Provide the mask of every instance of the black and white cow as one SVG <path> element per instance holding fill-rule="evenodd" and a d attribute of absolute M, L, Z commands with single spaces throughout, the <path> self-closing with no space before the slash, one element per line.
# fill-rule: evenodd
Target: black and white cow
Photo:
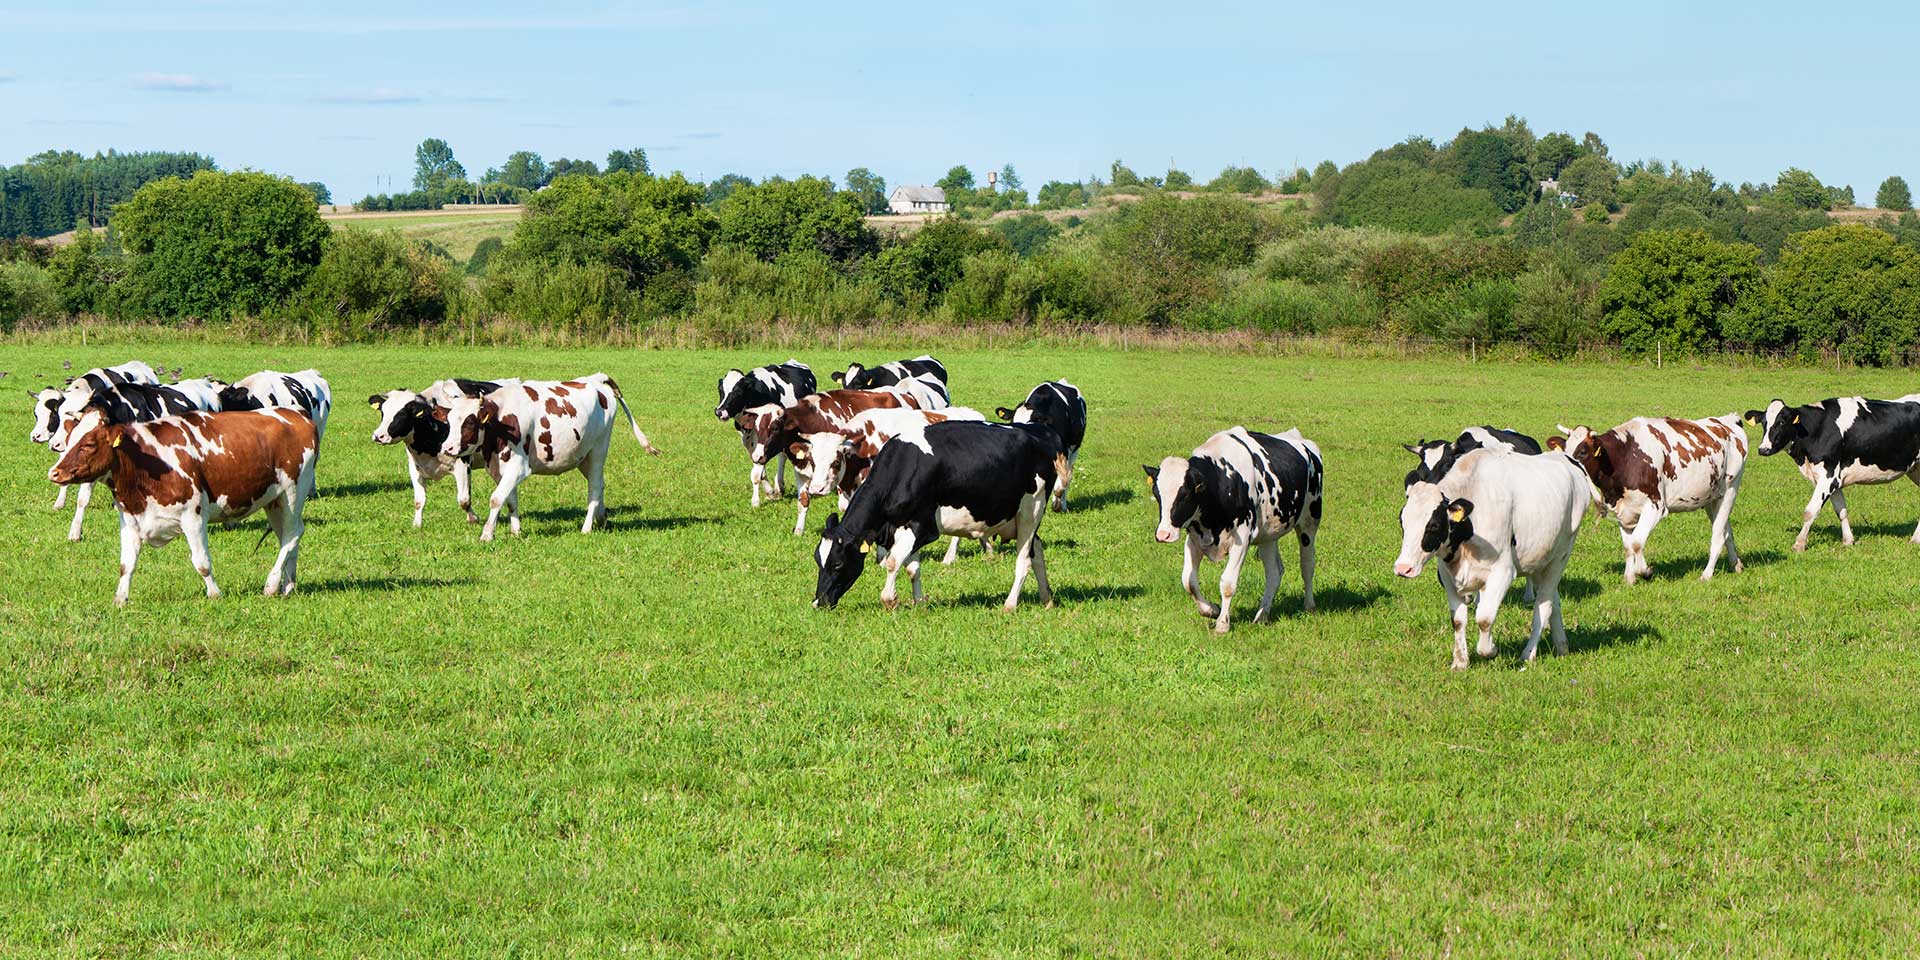
<path fill-rule="evenodd" d="M 86 402 L 72 409 L 73 395 L 69 390 L 58 409 L 58 422 L 47 445 L 56 453 L 65 453 L 72 441 L 72 433 L 86 414 L 97 413 L 96 420 L 109 425 L 124 425 L 150 422 L 160 418 L 191 412 L 219 412 L 218 390 L 202 383 L 188 383 L 185 391 L 174 386 L 128 381 L 91 385 Z M 69 541 L 82 540 L 84 517 L 91 500 L 92 482 L 91 478 L 80 480 L 75 512 L 69 530 Z"/>
<path fill-rule="evenodd" d="M 1745 420 L 1762 426 L 1764 432 L 1757 451 L 1764 457 L 1785 450 L 1814 488 L 1803 514 L 1803 524 L 1792 549 L 1804 552 L 1811 526 L 1823 505 L 1830 499 L 1842 529 L 1842 543 L 1851 545 L 1854 540 L 1843 490 L 1847 486 L 1889 483 L 1904 476 L 1920 485 L 1920 404 L 1903 399 L 1891 401 L 1844 397 L 1792 408 L 1776 398 L 1763 410 L 1747 410 Z M 1920 544 L 1920 525 L 1911 539 Z"/>
<path fill-rule="evenodd" d="M 1156 541 L 1171 544 L 1185 532 L 1185 549 L 1181 581 L 1202 615 L 1215 619 L 1216 633 L 1229 630 L 1231 603 L 1248 549 L 1257 547 L 1266 571 L 1265 590 L 1254 622 L 1269 620 L 1283 569 L 1277 543 L 1289 530 L 1298 537 L 1305 612 L 1315 610 L 1312 585 L 1317 530 L 1322 514 L 1323 463 L 1319 448 L 1293 428 L 1279 435 L 1253 433 L 1237 425 L 1212 436 L 1186 457 L 1168 456 L 1157 466 L 1143 467 L 1157 504 Z M 1202 559 L 1225 560 L 1220 583 L 1220 602 L 1217 606 L 1200 594 L 1197 569 Z"/>
<path fill-rule="evenodd" d="M 750 371 L 731 370 L 718 381 L 719 402 L 714 411 L 716 418 L 724 422 L 733 419 L 746 411 L 766 407 L 783 408 L 792 407 L 805 397 L 817 392 L 817 383 L 810 367 L 791 357 L 786 363 L 757 367 Z M 767 477 L 767 463 L 752 461 L 750 469 L 751 503 L 755 508 L 761 505 L 763 492 L 777 499 L 784 497 L 786 458 L 783 452 L 776 452 L 771 458 L 774 476 L 770 483 Z M 747 447 L 751 461 L 752 445 L 742 430 L 743 445 Z"/>
<path fill-rule="evenodd" d="M 1542 446 L 1532 437 L 1515 431 L 1483 425 L 1467 428 L 1452 442 L 1423 439 L 1416 444 L 1402 444 L 1403 448 L 1420 459 L 1420 463 L 1406 475 L 1404 486 L 1409 487 L 1419 482 L 1439 483 L 1458 458 L 1476 449 L 1494 449 L 1534 456 L 1542 452 Z"/>
<path fill-rule="evenodd" d="M 470 475 L 474 466 L 483 466 L 477 453 L 464 458 L 442 458 L 441 452 L 450 431 L 443 417 L 434 415 L 437 407 L 443 411 L 450 400 L 457 397 L 479 397 L 505 386 L 518 384 L 519 380 L 480 381 L 458 378 L 436 382 L 420 392 L 397 390 L 371 395 L 368 402 L 379 418 L 371 439 L 380 445 L 404 444 L 408 459 L 408 472 L 414 495 L 413 527 L 422 527 L 427 484 L 450 474 L 454 479 L 458 504 L 471 524 L 481 521 L 471 508 Z"/>
<path fill-rule="evenodd" d="M 895 385 L 912 377 L 937 384 L 941 393 L 950 401 L 947 370 L 938 360 L 929 355 L 924 354 L 916 358 L 901 360 L 870 367 L 857 362 L 850 363 L 846 370 L 832 373 L 832 379 L 848 389 L 870 390 Z"/>
<path fill-rule="evenodd" d="M 69 381 L 64 389 L 46 388 L 33 393 L 35 416 L 29 442 L 50 445 L 61 422 L 61 409 L 69 394 L 91 396 L 97 385 L 101 388 L 125 382 L 158 383 L 159 379 L 152 367 L 142 361 L 131 361 L 117 366 L 93 369 Z M 54 509 L 64 508 L 70 486 L 77 487 L 77 511 L 82 514 L 90 501 L 92 483 L 59 485 Z M 70 539 L 79 539 L 79 528 L 77 519 L 70 533 Z"/>
<path fill-rule="evenodd" d="M 1439 578 L 1446 593 L 1454 631 L 1452 667 L 1458 671 L 1469 666 L 1466 630 L 1470 598 L 1477 597 L 1478 654 L 1485 658 L 1496 653 L 1491 630 L 1501 602 L 1515 579 L 1524 575 L 1533 594 L 1534 619 L 1521 661 L 1532 661 L 1544 628 L 1550 625 L 1556 655 L 1564 655 L 1567 649 L 1558 588 L 1592 494 L 1588 477 L 1572 459 L 1558 452 L 1530 455 L 1482 449 L 1463 456 L 1439 483 L 1419 482 L 1408 487 L 1401 517 L 1403 543 L 1393 568 L 1397 577 L 1417 578 L 1429 560 L 1439 559 Z"/>
<path fill-rule="evenodd" d="M 269 370 L 253 373 L 221 391 L 220 398 L 223 410 L 234 411 L 274 408 L 299 410 L 314 422 L 317 437 L 323 438 L 331 407 L 330 386 L 317 370 L 309 369 L 289 374 Z"/>
<path fill-rule="evenodd" d="M 1018 423 L 1032 423 L 1051 428 L 1058 434 L 1071 470 L 1084 439 L 1088 416 L 1086 403 L 1080 389 L 1063 379 L 1042 383 L 1033 388 L 1023 402 L 1016 408 L 997 407 L 996 415 L 1002 420 Z M 1064 477 L 1053 499 L 1053 510 L 1066 511 L 1066 494 L 1070 477 Z"/>
<path fill-rule="evenodd" d="M 816 552 L 818 574 L 814 606 L 832 608 L 861 575 L 868 555 L 878 546 L 887 577 L 879 599 L 889 609 L 897 604 L 896 579 L 903 566 L 910 575 L 914 601 L 922 599 L 919 552 L 943 535 L 1011 538 L 1017 549 L 1014 580 L 1003 609 L 1015 610 L 1029 569 L 1035 576 L 1042 604 L 1051 606 L 1053 600 L 1045 569 L 1044 548 L 1038 533 L 1046 512 L 1047 497 L 1066 461 L 1051 432 L 1029 427 L 969 421 L 933 422 L 917 434 L 898 436 L 882 448 L 866 481 L 853 495 L 844 517 L 830 517 Z"/>

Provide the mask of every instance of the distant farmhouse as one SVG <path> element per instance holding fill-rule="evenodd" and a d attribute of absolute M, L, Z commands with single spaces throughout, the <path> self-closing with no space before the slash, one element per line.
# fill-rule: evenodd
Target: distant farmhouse
<path fill-rule="evenodd" d="M 900 186 L 893 191 L 889 200 L 889 212 L 895 214 L 924 213 L 944 213 L 951 211 L 951 205 L 947 202 L 943 188 L 935 186 Z"/>

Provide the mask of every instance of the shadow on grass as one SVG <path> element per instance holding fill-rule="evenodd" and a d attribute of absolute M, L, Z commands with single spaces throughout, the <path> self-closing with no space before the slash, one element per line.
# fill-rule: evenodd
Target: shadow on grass
<path fill-rule="evenodd" d="M 1704 569 L 1707 554 L 1701 553 L 1688 557 L 1673 557 L 1652 563 L 1651 579 L 1696 579 Z M 1741 551 L 1741 558 L 1744 569 L 1752 569 L 1780 562 L 1786 556 L 1778 550 Z M 1715 577 L 1729 575 L 1732 571 L 1724 555 L 1715 570 Z"/>
<path fill-rule="evenodd" d="M 1136 498 L 1136 492 L 1130 487 L 1116 487 L 1085 496 L 1078 496 L 1070 491 L 1068 498 L 1069 513 L 1097 511 L 1113 505 L 1128 503 Z"/>
<path fill-rule="evenodd" d="M 1073 605 L 1106 601 L 1120 601 L 1138 598 L 1145 594 L 1145 588 L 1137 585 L 1099 586 L 1093 587 L 1062 584 L 1056 584 L 1053 591 L 1056 604 Z M 944 600 L 930 593 L 927 601 L 936 605 L 962 607 L 1000 607 L 1005 601 L 1005 592 L 992 593 L 972 592 Z M 1019 606 L 1039 608 L 1037 591 L 1030 576 L 1023 590 Z"/>
<path fill-rule="evenodd" d="M 1366 609 L 1389 595 L 1389 589 L 1379 585 L 1369 585 L 1356 589 L 1345 584 L 1315 588 L 1316 613 L 1356 611 Z M 1300 612 L 1299 596 L 1295 596 L 1289 604 L 1286 583 L 1282 580 L 1281 594 L 1275 600 L 1276 610 L 1281 610 L 1291 614 Z"/>
<path fill-rule="evenodd" d="M 340 497 L 370 495 L 380 493 L 411 492 L 411 485 L 408 481 L 396 479 L 386 480 L 364 480 L 341 483 L 318 483 L 316 500 L 330 497 Z"/>
<path fill-rule="evenodd" d="M 477 582 L 473 577 L 421 577 L 404 575 L 392 577 L 365 577 L 298 581 L 297 593 L 386 592 L 437 587 L 449 587 L 467 585 Z"/>
<path fill-rule="evenodd" d="M 671 516 L 649 516 L 634 508 L 623 510 L 609 507 L 609 519 L 604 525 L 596 525 L 596 531 L 645 530 L 668 530 L 697 525 L 718 523 L 720 518 L 709 516 L 675 515 Z M 558 507 L 532 511 L 522 511 L 521 518 L 523 526 L 533 523 L 546 523 L 550 521 L 565 521 L 577 530 L 585 515 L 584 504 L 577 507 Z M 498 527 L 502 531 L 507 530 L 507 519 L 504 510 Z"/>
<path fill-rule="evenodd" d="M 1570 655 L 1615 646 L 1630 646 L 1663 639 L 1661 632 L 1656 628 L 1643 624 L 1617 624 L 1601 627 L 1584 627 L 1567 630 Z M 1544 651 L 1550 651 L 1552 638 L 1544 631 L 1540 647 Z M 1515 654 L 1524 644 L 1524 634 L 1520 644 L 1515 647 Z"/>

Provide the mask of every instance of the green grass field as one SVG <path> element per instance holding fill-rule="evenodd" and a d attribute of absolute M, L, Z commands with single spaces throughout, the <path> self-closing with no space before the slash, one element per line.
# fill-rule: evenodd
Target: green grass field
<path fill-rule="evenodd" d="M 1909 483 L 1849 491 L 1860 544 L 1843 549 L 1829 514 L 1803 556 L 1788 552 L 1808 487 L 1785 458 L 1752 459 L 1734 521 L 1748 570 L 1701 583 L 1707 516 L 1672 517 L 1652 539 L 1653 580 L 1623 588 L 1616 528 L 1589 516 L 1565 586 L 1571 655 L 1517 669 L 1528 612 L 1511 602 L 1496 627 L 1500 656 L 1455 674 L 1440 587 L 1392 578 L 1405 442 L 1488 421 L 1547 436 L 1556 422 L 1608 425 L 1637 414 L 1705 415 L 1840 394 L 1913 392 L 1912 373 L 1385 362 L 1062 348 L 944 351 L 957 401 L 987 410 L 1056 375 L 1083 385 L 1093 417 L 1069 512 L 1045 521 L 1057 608 L 1000 612 L 1012 558 L 928 565 L 926 605 L 882 612 L 871 572 L 833 613 L 811 610 L 814 540 L 791 537 L 792 502 L 749 508 L 744 452 L 710 411 L 723 368 L 785 358 L 788 351 L 710 352 L 0 346 L 6 386 L 135 355 L 212 376 L 319 365 L 337 397 L 293 598 L 258 597 L 272 549 L 252 550 L 264 520 L 214 534 L 213 565 L 227 597 L 208 602 L 180 544 L 144 554 L 128 608 L 114 610 L 115 520 L 102 492 L 82 543 L 67 544 L 20 389 L 5 391 L 0 565 L 0 956 L 517 956 L 1852 956 L 1909 954 L 1920 939 L 1920 548 L 1909 543 L 1920 495 Z M 450 375 L 558 377 L 598 371 L 615 375 L 664 459 L 617 435 L 608 479 L 612 529 L 582 537 L 579 477 L 529 480 L 526 537 L 481 545 L 444 483 L 432 487 L 426 529 L 414 531 L 401 453 L 372 445 L 368 393 Z M 1139 469 L 1232 424 L 1302 430 L 1325 450 L 1327 485 L 1316 615 L 1302 616 L 1292 540 L 1275 625 L 1251 625 L 1259 565 L 1249 565 L 1232 634 L 1216 638 L 1178 587 L 1179 548 L 1152 542 L 1152 505 Z M 854 356 L 802 350 L 821 375 Z"/>
<path fill-rule="evenodd" d="M 456 260 L 464 264 L 472 255 L 480 242 L 490 237 L 508 238 L 521 219 L 521 214 L 517 209 L 512 211 L 450 212 L 442 214 L 404 213 L 387 216 L 363 215 L 330 219 L 328 224 L 337 229 L 378 230 L 395 230 L 406 236 L 430 241 L 444 248 Z"/>

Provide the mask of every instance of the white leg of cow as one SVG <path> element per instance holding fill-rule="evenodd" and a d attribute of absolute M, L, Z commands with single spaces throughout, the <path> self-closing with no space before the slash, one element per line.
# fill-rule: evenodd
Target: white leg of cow
<path fill-rule="evenodd" d="M 115 605 L 124 606 L 128 599 L 131 581 L 141 548 L 141 541 L 135 521 L 131 515 L 123 512 L 120 516 L 120 575 L 115 596 Z"/>
<path fill-rule="evenodd" d="M 1074 466 L 1077 459 L 1078 448 L 1066 452 L 1066 459 L 1067 469 L 1058 479 L 1052 505 L 1056 512 L 1067 512 L 1067 491 L 1072 481 Z"/>
<path fill-rule="evenodd" d="M 1485 585 L 1479 593 L 1475 619 L 1479 634 L 1475 649 L 1477 656 L 1490 657 L 1497 651 L 1492 636 L 1492 627 L 1502 602 L 1515 577 L 1515 571 L 1504 562 L 1495 564 L 1489 572 Z"/>
<path fill-rule="evenodd" d="M 1736 492 L 1730 489 L 1712 507 L 1712 522 L 1709 554 L 1706 567 L 1701 576 L 1701 580 L 1710 580 L 1714 574 L 1724 549 L 1734 572 L 1739 572 L 1741 566 L 1737 552 L 1733 549 L 1730 519 Z"/>
<path fill-rule="evenodd" d="M 941 561 L 942 565 L 952 565 L 956 560 L 959 553 L 961 537 L 959 535 L 955 535 L 950 538 L 950 544 Z"/>
<path fill-rule="evenodd" d="M 751 506 L 757 508 L 761 506 L 763 488 L 765 481 L 765 465 L 760 463 L 754 463 L 750 470 Z"/>
<path fill-rule="evenodd" d="M 797 493 L 797 512 L 793 535 L 800 536 L 804 534 L 806 526 L 806 519 L 811 497 L 803 487 Z"/>
<path fill-rule="evenodd" d="M 1832 476 L 1823 476 L 1820 480 L 1816 481 L 1808 504 L 1803 513 L 1803 525 L 1792 548 L 1795 552 L 1802 552 L 1806 549 L 1811 526 L 1835 488 Z"/>
<path fill-rule="evenodd" d="M 1032 541 L 1033 569 L 1040 602 L 1044 608 L 1052 608 L 1055 604 L 1046 571 L 1043 540 L 1036 534 Z"/>
<path fill-rule="evenodd" d="M 497 484 L 490 497 L 490 510 L 483 527 L 480 540 L 489 543 L 493 538 L 502 506 L 510 506 L 510 529 L 515 535 L 519 533 L 517 502 L 517 487 L 527 477 L 530 468 L 523 457 L 510 455 L 500 463 Z"/>
<path fill-rule="evenodd" d="M 913 603 L 917 605 L 924 600 L 920 571 L 921 567 L 921 559 L 920 552 L 916 549 L 910 557 L 906 565 L 910 579 Z"/>
<path fill-rule="evenodd" d="M 209 523 L 202 508 L 183 516 L 181 522 L 182 534 L 187 543 L 193 568 L 201 575 L 205 584 L 207 598 L 218 598 L 221 593 L 211 573 L 211 563 L 208 543 Z"/>
<path fill-rule="evenodd" d="M 1042 490 L 1033 498 L 1035 510 L 1022 503 L 1022 512 L 1029 515 L 1020 517 L 1016 525 L 1016 548 L 1014 577 L 1011 589 L 1002 608 L 1010 612 L 1016 609 L 1025 580 L 1032 566 L 1033 544 L 1037 533 L 1038 521 L 1036 513 L 1045 513 L 1047 492 Z"/>
<path fill-rule="evenodd" d="M 1248 544 L 1234 533 L 1235 540 L 1229 545 L 1220 581 L 1220 605 L 1213 631 L 1222 634 L 1227 633 L 1230 628 L 1230 616 L 1232 599 L 1237 589 L 1237 584 L 1248 550 Z"/>
<path fill-rule="evenodd" d="M 1265 623 L 1271 619 L 1273 602 L 1277 594 L 1283 571 L 1283 563 L 1279 555 L 1278 541 L 1270 541 L 1259 545 L 1258 553 L 1263 565 L 1265 577 L 1264 588 L 1260 604 L 1253 619 L 1253 623 Z"/>
<path fill-rule="evenodd" d="M 783 453 L 774 457 L 775 473 L 772 489 L 773 499 L 783 499 L 785 494 L 785 477 L 788 459 Z M 798 470 L 796 466 L 795 475 L 798 483 Z"/>
<path fill-rule="evenodd" d="M 915 558 L 917 550 L 912 531 L 904 526 L 896 531 L 894 543 L 888 546 L 887 553 L 881 562 L 887 574 L 880 597 L 884 609 L 891 610 L 898 606 L 897 589 L 897 578 L 901 569 L 910 560 Z"/>
<path fill-rule="evenodd" d="M 414 510 L 412 524 L 415 529 L 421 529 L 423 522 L 424 511 L 426 500 L 426 487 L 414 455 L 410 451 L 407 457 L 407 466 L 410 483 L 413 491 L 413 498 Z"/>
<path fill-rule="evenodd" d="M 1467 641 L 1467 626 L 1470 616 L 1468 598 L 1458 590 L 1456 582 L 1446 566 L 1441 564 L 1438 571 L 1438 577 L 1446 595 L 1450 614 L 1450 621 L 1454 632 L 1451 665 L 1454 670 L 1466 670 L 1469 665 L 1469 649 Z"/>
<path fill-rule="evenodd" d="M 57 493 L 56 501 L 54 505 L 55 510 L 63 509 L 69 496 L 70 485 L 56 485 Z M 81 486 L 90 486 L 90 484 L 82 484 Z"/>
<path fill-rule="evenodd" d="M 1833 484 L 1834 489 L 1830 499 L 1835 513 L 1837 515 L 1842 532 L 1842 545 L 1850 546 L 1855 543 L 1855 538 L 1850 526 L 1849 513 L 1844 494 L 1836 480 Z"/>
<path fill-rule="evenodd" d="M 1302 604 L 1304 612 L 1314 612 L 1316 608 L 1313 591 L 1313 580 L 1316 551 L 1317 530 L 1310 532 L 1302 530 L 1297 532 L 1299 543 L 1299 558 L 1301 573 L 1303 580 L 1303 597 Z"/>
<path fill-rule="evenodd" d="M 471 507 L 471 465 L 465 460 L 459 460 L 454 463 L 452 471 L 455 482 L 458 506 L 466 513 L 468 523 L 476 523 L 480 520 Z M 422 500 L 424 492 L 422 488 Z"/>
<path fill-rule="evenodd" d="M 1635 583 L 1640 576 L 1650 575 L 1651 569 L 1645 557 L 1646 545 L 1654 528 L 1663 516 L 1663 511 L 1651 504 L 1643 508 L 1630 532 L 1623 527 L 1623 540 L 1626 550 L 1626 563 L 1625 582 L 1630 585 Z"/>
<path fill-rule="evenodd" d="M 522 536 L 522 531 L 517 489 L 508 497 L 506 505 L 509 519 L 509 527 L 511 535 L 518 537 Z"/>
<path fill-rule="evenodd" d="M 82 540 L 84 516 L 90 503 L 93 484 L 87 483 L 81 485 L 76 495 L 76 508 L 70 526 L 68 538 L 70 542 Z"/>
<path fill-rule="evenodd" d="M 596 522 L 603 523 L 605 519 L 604 494 L 605 481 L 604 476 L 605 454 L 590 454 L 580 465 L 579 469 L 585 475 L 588 485 L 588 502 L 582 528 L 582 533 L 591 533 Z"/>
<path fill-rule="evenodd" d="M 295 590 L 297 573 L 296 569 L 299 541 L 304 531 L 304 522 L 299 509 L 299 501 L 290 499 L 293 495 L 264 507 L 268 523 L 276 535 L 279 545 L 278 555 L 264 586 L 263 596 L 289 595 Z"/>
<path fill-rule="evenodd" d="M 1920 469 L 1908 474 L 1909 478 L 1918 486 L 1920 486 Z M 1911 542 L 1920 543 L 1920 524 L 1917 524 L 1914 533 L 1910 539 Z"/>
<path fill-rule="evenodd" d="M 1198 572 L 1202 549 L 1190 533 L 1185 540 L 1182 575 L 1182 585 L 1193 599 L 1200 614 L 1210 619 L 1216 617 L 1220 611 L 1212 602 L 1202 596 L 1199 587 Z"/>
<path fill-rule="evenodd" d="M 1522 664 L 1529 663 L 1535 658 L 1539 641 L 1543 630 L 1551 626 L 1556 657 L 1566 654 L 1566 643 L 1564 629 L 1559 620 L 1559 600 L 1558 593 L 1559 571 L 1528 578 L 1537 581 L 1533 623 L 1529 639 L 1522 653 Z"/>

